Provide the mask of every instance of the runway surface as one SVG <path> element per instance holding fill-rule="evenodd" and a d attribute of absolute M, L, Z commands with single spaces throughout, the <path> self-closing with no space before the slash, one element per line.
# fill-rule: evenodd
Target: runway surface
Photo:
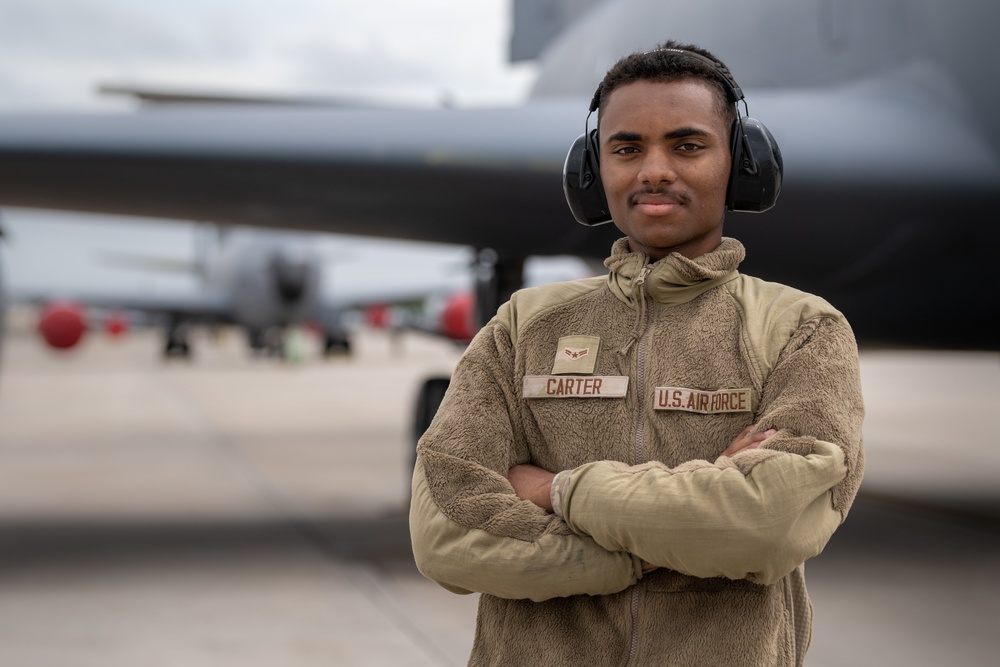
<path fill-rule="evenodd" d="M 465 664 L 474 630 L 475 596 L 454 596 L 420 577 L 411 561 L 405 515 L 411 407 L 420 378 L 449 371 L 461 351 L 445 343 L 410 334 L 395 342 L 380 333 L 360 337 L 355 358 L 290 365 L 248 357 L 240 340 L 198 341 L 193 362 L 160 362 L 158 335 L 143 332 L 115 342 L 98 335 L 70 355 L 56 355 L 17 330 L 6 338 L 0 370 L 0 664 L 21 666 L 270 665 L 444 666 Z M 868 470 L 860 499 L 824 554 L 806 565 L 817 622 L 808 665 L 993 665 L 1000 646 L 1000 453 L 1000 355 L 873 352 L 861 356 L 866 393 Z"/>

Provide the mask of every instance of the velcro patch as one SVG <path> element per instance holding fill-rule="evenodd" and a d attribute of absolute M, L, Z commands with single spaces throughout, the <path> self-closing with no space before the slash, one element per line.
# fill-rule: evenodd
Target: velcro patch
<path fill-rule="evenodd" d="M 600 347 L 600 337 L 577 335 L 559 338 L 552 371 L 553 375 L 570 374 L 590 374 L 594 372 Z"/>
<path fill-rule="evenodd" d="M 752 390 L 747 388 L 739 389 L 723 389 L 711 391 L 674 387 L 655 387 L 654 408 L 658 410 L 674 410 L 710 414 L 742 412 L 752 412 Z"/>
<path fill-rule="evenodd" d="M 573 376 L 544 375 L 540 376 L 524 376 L 523 381 L 523 398 L 570 398 L 574 397 L 593 398 L 620 398 L 626 396 L 629 380 L 629 376 Z"/>

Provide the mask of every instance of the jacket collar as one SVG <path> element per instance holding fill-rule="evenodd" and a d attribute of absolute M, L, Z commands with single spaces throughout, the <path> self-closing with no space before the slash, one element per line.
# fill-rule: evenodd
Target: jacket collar
<path fill-rule="evenodd" d="M 639 304 L 642 281 L 635 282 L 647 265 L 650 269 L 644 280 L 646 293 L 657 302 L 666 305 L 679 305 L 692 300 L 710 289 L 735 279 L 738 275 L 738 266 L 745 256 L 745 249 L 738 240 L 724 237 L 718 249 L 690 260 L 676 252 L 650 265 L 649 258 L 643 254 L 630 251 L 627 238 L 621 238 L 613 244 L 611 256 L 603 262 L 609 270 L 608 285 L 614 295 L 634 309 Z"/>

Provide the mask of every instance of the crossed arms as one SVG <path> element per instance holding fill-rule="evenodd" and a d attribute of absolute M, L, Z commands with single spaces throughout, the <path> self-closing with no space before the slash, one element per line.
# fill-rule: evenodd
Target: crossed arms
<path fill-rule="evenodd" d="M 860 398 L 856 362 L 843 348 L 854 348 L 847 326 L 832 322 L 810 327 L 781 359 L 763 393 L 757 425 L 780 430 L 770 436 L 745 431 L 716 462 L 694 461 L 671 469 L 655 462 L 632 467 L 613 461 L 593 461 L 561 475 L 556 493 L 562 500 L 562 518 L 545 510 L 551 479 L 549 471 L 515 465 L 531 458 L 515 434 L 516 425 L 496 416 L 513 414 L 519 397 L 510 373 L 496 371 L 512 367 L 510 343 L 503 328 L 495 325 L 479 335 L 462 362 L 441 412 L 421 443 L 414 478 L 411 531 L 416 562 L 424 574 L 454 592 L 478 591 L 502 597 L 538 600 L 580 594 L 613 594 L 635 583 L 649 566 L 667 567 L 692 576 L 744 578 L 764 584 L 776 582 L 801 563 L 820 552 L 850 506 L 860 473 Z M 827 400 L 816 402 L 816 376 L 835 379 Z M 829 434 L 827 441 L 809 433 Z"/>

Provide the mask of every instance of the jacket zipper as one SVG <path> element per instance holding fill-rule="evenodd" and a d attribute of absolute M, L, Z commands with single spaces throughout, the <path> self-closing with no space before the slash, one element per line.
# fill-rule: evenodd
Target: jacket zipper
<path fill-rule="evenodd" d="M 635 279 L 634 285 L 638 290 L 639 302 L 636 307 L 646 309 L 642 332 L 641 330 L 636 351 L 637 356 L 636 365 L 636 395 L 638 406 L 638 414 L 635 433 L 633 459 L 632 464 L 636 465 L 644 462 L 644 434 L 645 416 L 643 400 L 645 377 L 645 335 L 649 327 L 649 313 L 650 305 L 646 295 L 645 280 L 652 269 L 652 265 L 646 265 Z"/>
<path fill-rule="evenodd" d="M 633 458 L 632 465 L 644 462 L 644 443 L 645 409 L 644 399 L 645 389 L 645 335 L 649 327 L 649 310 L 651 305 L 645 297 L 645 280 L 652 269 L 652 265 L 646 265 L 640 272 L 634 282 L 640 293 L 639 307 L 646 309 L 645 325 L 639 339 L 636 354 L 636 393 L 638 414 L 635 433 Z M 624 667 L 631 667 L 636 657 L 638 646 L 639 586 L 633 586 L 631 593 L 630 609 L 631 615 L 631 633 L 628 657 Z"/>

